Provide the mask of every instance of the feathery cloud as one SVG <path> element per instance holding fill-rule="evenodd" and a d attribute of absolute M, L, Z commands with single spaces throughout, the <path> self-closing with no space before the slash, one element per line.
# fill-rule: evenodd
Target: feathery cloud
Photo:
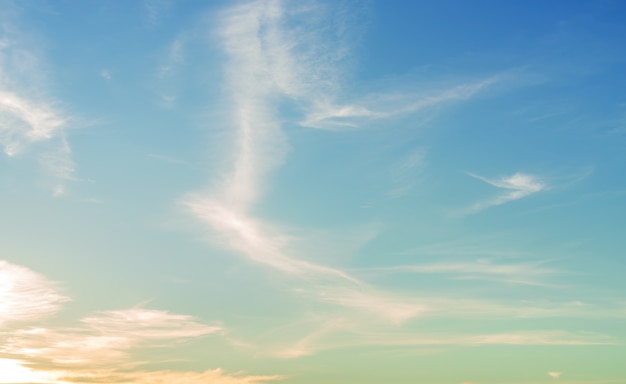
<path fill-rule="evenodd" d="M 482 318 L 504 316 L 530 317 L 557 316 L 567 310 L 561 304 L 554 307 L 528 304 L 516 307 L 478 300 L 459 300 L 417 297 L 380 290 L 341 270 L 301 259 L 290 245 L 290 238 L 276 226 L 252 215 L 251 211 L 264 192 L 270 175 L 284 160 L 289 147 L 282 129 L 281 120 L 276 117 L 281 101 L 287 99 L 295 103 L 302 113 L 301 125 L 331 130 L 359 126 L 365 122 L 438 107 L 453 101 L 466 100 L 502 79 L 498 76 L 439 89 L 431 93 L 416 93 L 384 92 L 367 96 L 355 102 L 341 102 L 338 97 L 341 80 L 336 64 L 341 62 L 342 54 L 319 55 L 320 50 L 327 45 L 323 35 L 309 20 L 305 27 L 294 28 L 294 20 L 315 14 L 314 20 L 325 20 L 316 13 L 323 9 L 312 2 L 305 6 L 288 7 L 285 3 L 274 0 L 256 0 L 232 6 L 221 13 L 217 31 L 225 56 L 227 121 L 223 124 L 232 138 L 219 179 L 213 181 L 206 192 L 188 194 L 181 199 L 181 204 L 198 220 L 209 227 L 209 234 L 223 247 L 243 255 L 249 260 L 281 272 L 295 283 L 293 291 L 333 308 L 330 316 L 354 320 L 353 327 L 357 328 L 383 324 L 397 328 L 418 316 L 445 316 L 459 315 Z M 473 212 L 521 198 L 545 189 L 546 185 L 531 176 L 518 173 L 495 181 L 472 175 L 494 186 L 509 191 L 494 199 L 476 205 L 469 210 Z M 432 273 L 458 273 L 467 268 L 481 276 L 515 277 L 521 274 L 535 278 L 544 272 L 538 266 L 528 265 L 478 267 L 468 264 L 424 266 L 413 272 Z M 554 343 L 571 342 L 551 334 L 534 335 L 510 333 L 500 335 L 466 336 L 461 343 L 469 345 L 490 344 Z M 319 338 L 349 332 L 339 320 L 282 354 L 293 357 L 307 354 L 312 350 L 306 346 Z M 418 339 L 415 343 L 454 344 L 453 339 L 436 338 L 431 340 Z M 406 167 L 417 167 L 423 156 L 416 154 L 407 160 Z M 322 79 L 321 75 L 328 75 L 332 82 Z M 378 342 L 386 343 L 382 336 Z"/>
<path fill-rule="evenodd" d="M 85 366 L 106 365 L 127 360 L 130 350 L 139 347 L 149 347 L 165 340 L 173 342 L 222 331 L 222 327 L 199 324 L 192 316 L 172 314 L 163 311 L 134 308 L 133 309 L 102 312 L 81 320 L 83 326 L 71 328 L 33 328 L 23 329 L 13 332 L 0 351 L 11 354 L 32 358 L 43 359 L 56 364 Z"/>
<path fill-rule="evenodd" d="M 69 300 L 58 292 L 57 284 L 30 269 L 0 260 L 0 328 L 17 323 L 36 321 L 52 315 L 60 310 L 61 304 Z"/>
<path fill-rule="evenodd" d="M 471 173 L 467 174 L 471 176 L 495 187 L 507 190 L 510 192 L 505 192 L 489 200 L 476 203 L 462 212 L 465 214 L 475 213 L 490 207 L 500 205 L 529 196 L 530 195 L 548 189 L 547 185 L 535 176 L 521 173 L 518 172 L 510 176 L 505 176 L 498 179 L 490 179 Z"/>
<path fill-rule="evenodd" d="M 15 32 L 14 19 L 0 19 L 0 37 L 3 41 L 0 45 L 0 145 L 8 157 L 16 157 L 31 151 L 39 153 L 39 160 L 47 174 L 52 180 L 54 196 L 63 195 L 65 183 L 73 179 L 74 165 L 71 159 L 71 151 L 67 141 L 67 132 L 72 118 L 60 109 L 56 101 L 44 96 L 41 64 L 36 55 L 23 45 Z M 15 17 L 17 10 L 11 13 Z M 6 7 L 12 7 L 9 3 Z"/>

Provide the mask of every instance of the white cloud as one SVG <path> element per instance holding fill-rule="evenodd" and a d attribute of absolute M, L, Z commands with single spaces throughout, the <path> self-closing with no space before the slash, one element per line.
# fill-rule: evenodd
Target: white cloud
<path fill-rule="evenodd" d="M 415 91 L 398 93 L 393 91 L 368 95 L 354 104 L 344 105 L 336 105 L 332 103 L 330 98 L 314 101 L 312 110 L 307 113 L 301 125 L 320 129 L 337 130 L 348 128 L 355 128 L 367 123 L 368 120 L 375 120 L 410 114 L 448 104 L 454 101 L 466 100 L 501 80 L 500 76 L 493 77 L 476 81 L 469 81 L 463 84 L 437 88 L 426 92 Z"/>
<path fill-rule="evenodd" d="M 15 156 L 34 143 L 41 141 L 47 141 L 58 135 L 66 124 L 66 119 L 50 105 L 44 103 L 26 99 L 6 90 L 0 90 L 0 139 L 5 151 L 8 156 Z"/>
<path fill-rule="evenodd" d="M 48 280 L 43 276 L 24 267 L 12 264 L 5 261 L 0 261 L 0 328 L 7 325 L 40 320 L 53 314 L 60 310 L 61 304 L 69 300 L 58 292 L 57 284 Z"/>
<path fill-rule="evenodd" d="M 0 32 L 6 35 L 0 45 L 0 145 L 8 157 L 15 157 L 32 152 L 38 153 L 40 161 L 47 174 L 52 180 L 54 195 L 64 194 L 64 186 L 66 182 L 73 179 L 74 165 L 71 159 L 71 151 L 67 142 L 67 134 L 72 118 L 60 108 L 58 102 L 46 96 L 43 90 L 45 81 L 39 58 L 15 32 L 18 28 L 13 24 L 18 12 L 13 10 L 11 20 L 0 20 Z"/>
<path fill-rule="evenodd" d="M 31 323 L 40 322 L 60 310 L 60 305 L 69 299 L 57 293 L 56 285 L 37 273 L 23 267 L 0 261 L 0 329 L 2 337 L 0 348 L 0 383 L 21 384 L 33 383 L 54 384 L 109 382 L 134 384 L 175 383 L 255 384 L 284 378 L 276 375 L 253 376 L 241 374 L 229 374 L 219 369 L 202 372 L 155 371 L 137 370 L 137 366 L 144 363 L 133 359 L 132 352 L 138 348 L 172 348 L 179 343 L 202 336 L 224 332 L 224 327 L 217 325 L 206 325 L 191 316 L 138 307 L 123 310 L 101 311 L 81 319 L 78 327 L 27 326 Z"/>
<path fill-rule="evenodd" d="M 84 366 L 105 365 L 123 362 L 129 359 L 131 350 L 140 347 L 158 346 L 160 342 L 166 341 L 170 343 L 222 331 L 222 327 L 205 325 L 197 322 L 192 316 L 172 314 L 163 311 L 134 308 L 133 309 L 101 312 L 95 315 L 82 319 L 83 326 L 71 328 L 33 328 L 23 329 L 13 332 L 5 344 L 0 350 L 5 353 L 31 358 L 44 359 L 55 364 Z"/>
<path fill-rule="evenodd" d="M 316 15 L 313 19 L 323 22 L 322 8 L 309 3 L 288 8 L 280 1 L 258 0 L 237 5 L 221 12 L 217 30 L 225 56 L 226 77 L 224 111 L 228 118 L 222 124 L 231 136 L 229 146 L 219 139 L 217 152 L 224 155 L 221 171 L 206 192 L 190 194 L 181 199 L 181 204 L 195 217 L 210 229 L 207 233 L 223 247 L 243 255 L 249 260 L 281 272 L 293 282 L 293 291 L 313 299 L 329 313 L 329 317 L 342 320 L 330 323 L 323 321 L 320 327 L 281 352 L 283 357 L 296 357 L 344 343 L 335 340 L 326 342 L 331 337 L 368 334 L 361 342 L 372 345 L 445 345 L 584 343 L 589 341 L 571 334 L 547 333 L 506 333 L 494 335 L 422 336 L 408 333 L 392 335 L 388 332 L 372 332 L 368 327 L 376 326 L 397 329 L 419 316 L 447 317 L 466 316 L 475 318 L 546 317 L 581 311 L 566 304 L 537 305 L 526 302 L 521 305 L 508 305 L 478 300 L 415 297 L 408 294 L 377 289 L 341 270 L 302 259 L 293 250 L 289 233 L 251 213 L 265 190 L 270 175 L 283 161 L 289 148 L 277 113 L 281 100 L 290 99 L 303 113 L 302 125 L 331 130 L 346 126 L 359 126 L 364 122 L 438 107 L 450 102 L 468 99 L 500 80 L 500 76 L 444 87 L 428 92 L 383 92 L 347 102 L 339 100 L 341 77 L 334 65 L 341 61 L 342 54 L 318 54 L 329 45 L 320 29 L 304 16 Z M 548 188 L 533 176 L 518 174 L 494 180 L 473 176 L 507 191 L 497 198 L 471 207 L 472 212 L 518 199 Z M 520 276 L 534 278 L 544 273 L 540 267 L 531 265 L 486 266 L 482 268 L 462 264 L 421 266 L 424 273 L 458 273 L 467 268 L 479 276 L 515 277 Z M 424 156 L 411 154 L 403 166 L 406 173 L 418 167 Z M 354 332 L 345 327 L 349 322 Z M 331 81 L 323 80 L 325 74 Z"/>
<path fill-rule="evenodd" d="M 529 196 L 530 195 L 544 190 L 549 187 L 537 177 L 532 175 L 524 174 L 519 172 L 509 176 L 502 177 L 498 179 L 489 179 L 475 174 L 469 173 L 469 175 L 498 188 L 509 190 L 509 192 L 505 192 L 489 200 L 476 203 L 462 212 L 465 214 L 475 213 L 490 207 L 500 205 Z"/>

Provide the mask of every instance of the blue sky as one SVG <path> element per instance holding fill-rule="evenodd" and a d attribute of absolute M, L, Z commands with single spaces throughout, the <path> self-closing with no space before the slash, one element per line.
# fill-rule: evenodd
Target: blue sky
<path fill-rule="evenodd" d="M 21 1 L 0 4 L 0 383 L 413 383 L 456 384 L 625 383 L 626 285 L 624 278 L 626 191 L 625 5 L 617 1 L 524 2 L 293 1 Z"/>

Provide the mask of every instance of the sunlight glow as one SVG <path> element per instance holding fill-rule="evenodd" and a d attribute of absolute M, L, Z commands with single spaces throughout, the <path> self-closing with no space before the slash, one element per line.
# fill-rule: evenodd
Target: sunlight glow
<path fill-rule="evenodd" d="M 1 374 L 0 379 L 0 383 L 10 384 L 29 383 L 49 383 L 60 384 L 67 383 L 57 380 L 62 375 L 59 373 L 48 372 L 42 371 L 35 371 L 23 365 L 26 364 L 19 360 L 0 358 L 0 370 Z"/>

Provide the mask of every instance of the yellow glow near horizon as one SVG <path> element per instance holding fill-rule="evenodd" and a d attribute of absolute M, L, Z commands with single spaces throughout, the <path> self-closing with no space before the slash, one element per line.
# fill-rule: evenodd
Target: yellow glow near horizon
<path fill-rule="evenodd" d="M 0 383 L 10 384 L 27 383 L 58 384 L 66 383 L 57 380 L 60 376 L 60 374 L 51 372 L 37 371 L 27 367 L 23 361 L 12 359 L 0 358 Z"/>

